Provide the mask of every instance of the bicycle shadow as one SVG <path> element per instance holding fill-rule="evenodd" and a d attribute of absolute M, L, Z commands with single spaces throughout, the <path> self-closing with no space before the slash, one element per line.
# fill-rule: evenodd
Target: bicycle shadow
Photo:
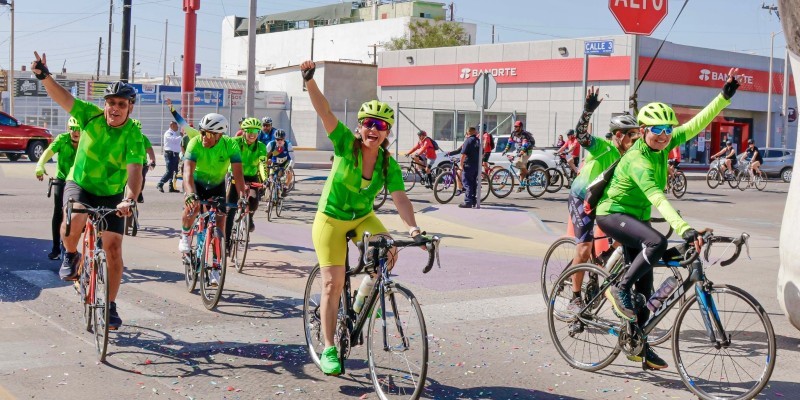
<path fill-rule="evenodd" d="M 225 289 L 221 301 L 214 311 L 220 314 L 247 318 L 270 319 L 279 319 L 301 317 L 303 300 L 286 296 L 274 295 L 267 297 L 260 294 L 238 290 Z M 240 311 L 227 311 L 236 309 Z"/>
<path fill-rule="evenodd" d="M 142 222 L 140 219 L 140 225 L 139 229 L 135 238 L 156 239 L 178 239 L 180 236 L 180 230 L 175 228 L 164 226 L 151 226 L 142 224 Z"/>
<path fill-rule="evenodd" d="M 307 277 L 313 266 L 298 266 L 285 262 L 255 261 L 251 262 L 247 260 L 246 265 L 241 274 L 247 276 L 271 278 L 284 278 L 288 277 L 301 278 Z M 256 273 L 251 272 L 256 271 Z"/>
<path fill-rule="evenodd" d="M 581 398 L 569 396 L 562 393 L 553 393 L 527 388 L 503 386 L 480 386 L 465 388 L 450 386 L 444 384 L 432 378 L 428 377 L 426 386 L 423 394 L 421 398 L 430 398 L 439 400 L 458 399 L 543 399 L 577 400 Z"/>
<path fill-rule="evenodd" d="M 250 243 L 248 252 L 254 249 L 261 249 L 259 251 L 266 251 L 270 252 L 275 253 L 283 251 L 287 251 L 295 253 L 314 252 L 314 248 L 308 248 L 310 247 L 289 245 L 274 243 Z"/>
<path fill-rule="evenodd" d="M 135 283 L 154 282 L 152 281 L 169 283 L 178 282 L 183 282 L 185 278 L 184 274 L 176 272 L 164 270 L 154 270 L 150 269 L 132 268 L 127 266 L 124 268 L 123 279 L 123 284 L 130 283 Z"/>

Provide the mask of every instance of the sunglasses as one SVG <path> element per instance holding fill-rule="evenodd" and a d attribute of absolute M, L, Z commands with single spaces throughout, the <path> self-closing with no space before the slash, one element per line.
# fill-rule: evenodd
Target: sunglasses
<path fill-rule="evenodd" d="M 222 135 L 222 132 L 218 133 L 207 131 L 200 130 L 200 134 L 203 138 L 204 137 L 207 135 L 214 136 L 218 136 Z"/>
<path fill-rule="evenodd" d="M 657 126 L 650 126 L 649 129 L 653 134 L 658 135 L 664 134 L 668 135 L 672 135 L 673 127 L 669 125 L 659 125 Z"/>
<path fill-rule="evenodd" d="M 246 134 L 255 135 L 259 133 L 260 131 L 259 129 L 255 128 L 251 129 L 246 129 L 245 132 Z"/>
<path fill-rule="evenodd" d="M 378 131 L 388 131 L 390 127 L 387 122 L 379 119 L 373 118 L 364 118 L 361 122 L 361 126 L 368 129 L 375 129 Z"/>

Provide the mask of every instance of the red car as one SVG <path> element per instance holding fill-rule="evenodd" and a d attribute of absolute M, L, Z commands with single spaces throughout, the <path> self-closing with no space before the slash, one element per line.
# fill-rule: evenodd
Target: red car
<path fill-rule="evenodd" d="M 24 155 L 27 155 L 29 160 L 33 162 L 37 162 L 45 150 L 53 140 L 53 136 L 48 129 L 36 126 L 26 125 L 21 123 L 15 118 L 4 112 L 0 111 L 0 153 L 4 154 L 11 161 L 16 161 Z"/>

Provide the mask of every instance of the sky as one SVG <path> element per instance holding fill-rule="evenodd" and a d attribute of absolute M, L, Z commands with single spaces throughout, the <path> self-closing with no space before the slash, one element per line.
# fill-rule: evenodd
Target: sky
<path fill-rule="evenodd" d="M 97 67 L 98 39 L 103 36 L 101 73 L 105 72 L 110 0 L 40 0 L 35 2 L 16 0 L 15 17 L 15 65 L 30 65 L 34 50 L 48 54 L 48 64 L 52 71 L 58 71 L 63 64 L 69 72 L 94 73 Z M 495 42 L 515 42 L 622 34 L 621 30 L 608 8 L 608 1 L 602 0 L 455 0 L 455 20 L 478 24 L 477 44 L 492 43 L 491 30 L 495 25 Z M 675 43 L 770 56 L 770 33 L 782 30 L 776 14 L 762 9 L 762 0 L 690 0 L 667 40 Z M 167 73 L 172 74 L 173 63 L 180 74 L 180 57 L 183 52 L 184 18 L 181 0 L 133 0 L 132 24 L 136 26 L 136 76 L 162 76 L 165 20 L 169 20 L 167 47 Z M 202 64 L 202 76 L 220 76 L 220 33 L 224 15 L 247 16 L 249 0 L 201 0 L 198 16 L 197 62 Z M 338 3 L 342 1 L 322 0 L 258 0 L 257 14 L 262 15 Z M 114 0 L 111 64 L 111 74 L 119 74 L 122 19 L 122 0 Z M 9 66 L 10 7 L 0 5 L 0 68 L 5 69 Z M 685 0 L 671 0 L 669 4 L 669 14 L 652 36 L 663 40 Z M 775 57 L 782 57 L 785 47 L 785 38 L 780 34 L 775 37 Z M 764 0 L 769 5 L 777 2 Z"/>

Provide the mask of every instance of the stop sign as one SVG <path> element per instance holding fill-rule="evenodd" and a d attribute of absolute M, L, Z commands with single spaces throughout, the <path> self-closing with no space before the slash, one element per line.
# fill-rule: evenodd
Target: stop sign
<path fill-rule="evenodd" d="M 668 7 L 668 0 L 609 0 L 609 9 L 625 33 L 632 34 L 651 35 L 656 28 L 667 15 Z"/>

